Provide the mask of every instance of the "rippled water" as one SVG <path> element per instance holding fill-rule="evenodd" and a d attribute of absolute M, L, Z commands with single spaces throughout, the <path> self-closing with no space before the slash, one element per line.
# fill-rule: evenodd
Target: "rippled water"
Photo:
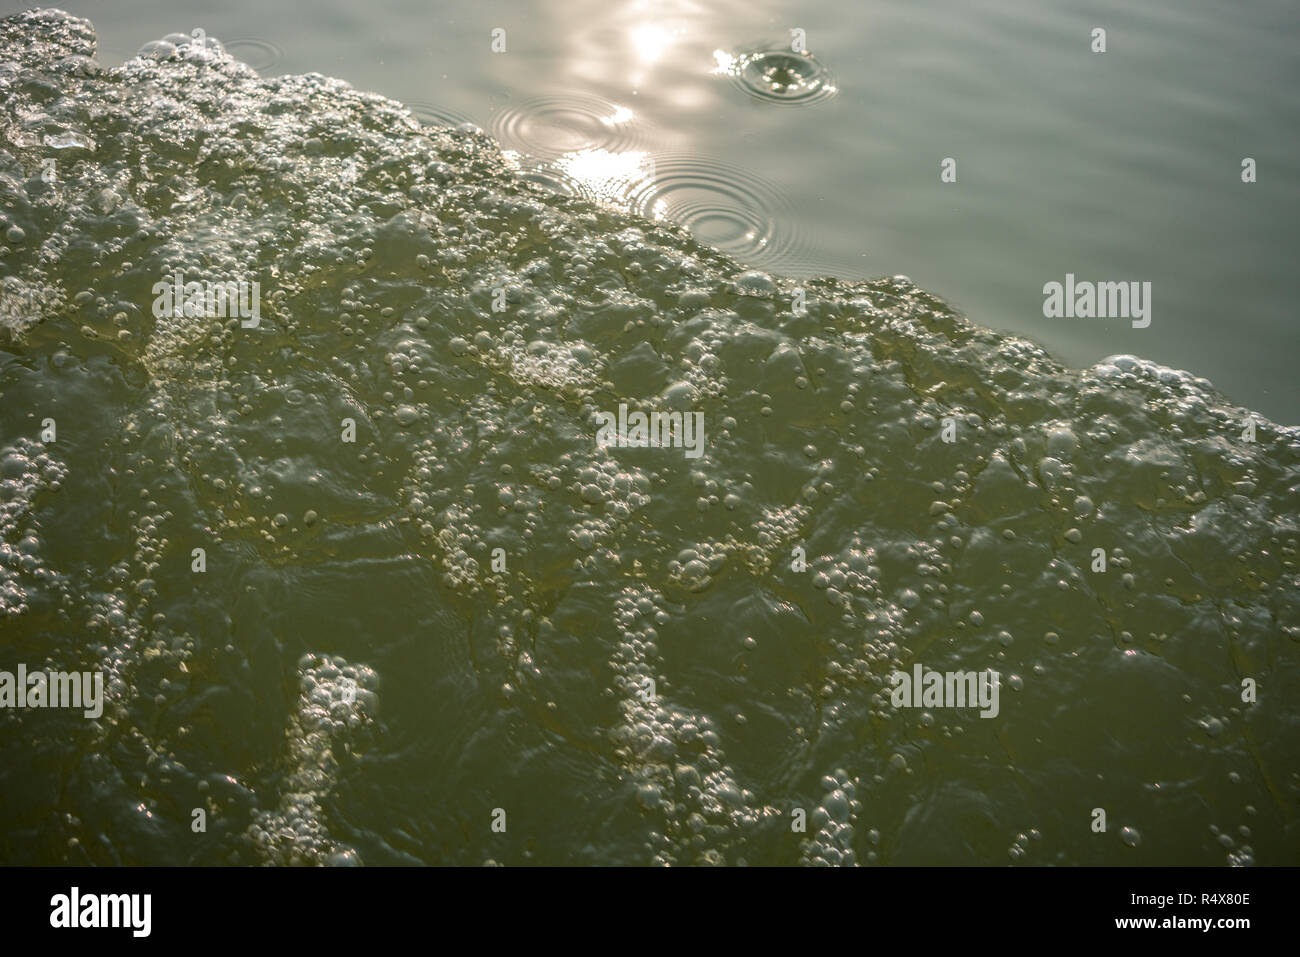
<path fill-rule="evenodd" d="M 96 19 L 101 63 L 120 65 L 148 39 L 201 26 L 259 69 L 282 74 L 321 72 L 397 99 L 492 131 L 498 116 L 531 102 L 576 99 L 614 103 L 633 114 L 623 126 L 647 153 L 686 155 L 753 175 L 778 190 L 782 204 L 760 212 L 768 229 L 800 239 L 788 256 L 755 263 L 788 275 L 867 279 L 906 273 L 981 324 L 1031 338 L 1072 366 L 1088 366 L 1111 354 L 1130 353 L 1205 376 L 1232 399 L 1282 422 L 1300 424 L 1300 393 L 1291 358 L 1300 348 L 1294 305 L 1295 222 L 1300 221 L 1300 101 L 1290 94 L 1300 76 L 1291 3 L 1259 0 L 1244 8 L 1227 0 L 1101 0 L 1083 7 L 1071 0 L 1036 0 L 1031 15 L 1019 0 L 923 0 L 885 4 L 814 0 L 791 7 L 772 0 L 476 0 L 471 9 L 445 2 L 317 0 L 308 16 L 291 0 L 227 0 L 221 4 L 117 0 L 107 15 L 98 0 L 65 0 L 69 11 Z M 1152 281 L 1155 321 L 1143 330 L 1115 322 L 1045 318 L 1042 287 L 1069 274 L 1092 281 Z M 810 102 L 755 97 L 721 66 L 758 51 L 796 55 L 796 43 L 828 73 L 835 92 Z M 1242 157 L 1258 161 L 1257 183 L 1241 183 Z M 1091 52 L 1091 30 L 1108 30 L 1107 53 Z M 506 30 L 506 53 L 491 52 L 490 30 Z M 941 162 L 956 160 L 956 182 L 941 181 Z M 0 12 L 24 10 L 26 0 L 0 0 Z M 270 66 L 259 42 L 284 52 Z"/>
<path fill-rule="evenodd" d="M 743 168 L 699 156 L 670 154 L 656 157 L 653 178 L 648 177 L 631 189 L 627 205 L 642 216 L 682 224 L 698 239 L 750 264 L 763 265 L 778 262 L 790 265 L 801 261 L 799 252 L 807 253 L 801 237 L 795 232 L 788 214 L 789 203 L 777 187 Z"/>
<path fill-rule="evenodd" d="M 276 44 L 264 39 L 240 37 L 225 41 L 224 47 L 230 54 L 259 72 L 273 71 L 284 58 L 284 50 Z M 408 102 L 408 107 L 415 109 L 416 105 Z"/>
<path fill-rule="evenodd" d="M 810 53 L 785 47 L 774 49 L 760 49 L 734 54 L 718 51 L 715 55 L 718 65 L 717 73 L 732 77 L 740 90 L 762 101 L 794 105 L 807 105 L 833 96 L 837 90 L 829 70 Z"/>
<path fill-rule="evenodd" d="M 89 23 L 48 12 L 1 21 L 0 280 L 0 666 L 104 671 L 110 698 L 99 721 L 69 711 L 0 709 L 0 859 L 12 863 L 1297 863 L 1299 591 L 1296 564 L 1300 433 L 1225 399 L 1204 379 L 1124 354 L 1075 371 L 1033 344 L 974 325 L 910 280 L 783 279 L 700 242 L 742 245 L 756 181 L 689 155 L 615 172 L 654 201 L 592 204 L 544 181 L 551 167 L 581 197 L 602 179 L 564 159 L 636 152 L 635 133 L 586 99 L 502 114 L 495 139 L 318 74 L 262 78 L 217 46 L 168 41 L 112 70 L 97 66 Z M 997 669 L 1005 681 L 994 721 L 967 709 L 893 707 L 888 675 L 919 663 L 935 671 Z M 622 405 L 703 415 L 705 450 L 600 447 L 598 417 Z M 182 271 L 187 281 L 260 283 L 257 323 L 153 309 L 156 284 Z M 674 174 L 712 189 L 670 189 Z"/>

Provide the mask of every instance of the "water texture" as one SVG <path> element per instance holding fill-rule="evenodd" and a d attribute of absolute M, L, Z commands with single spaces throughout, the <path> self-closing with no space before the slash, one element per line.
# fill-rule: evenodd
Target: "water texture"
<path fill-rule="evenodd" d="M 1299 864 L 1297 488 L 1300 433 L 1227 401 L 1205 380 L 1126 355 L 1073 371 L 1031 343 L 975 326 L 907 279 L 785 281 L 737 262 L 667 219 L 647 219 L 539 184 L 491 139 L 318 74 L 262 78 L 215 43 L 160 42 L 118 68 L 100 68 L 89 22 L 45 10 L 0 20 L 0 668 L 102 669 L 110 698 L 99 721 L 64 710 L 0 709 L 0 859 L 7 863 L 534 864 Z M 1000 711 L 893 707 L 888 675 L 918 663 L 937 671 L 996 669 L 1002 676 Z M 703 413 L 705 451 L 599 447 L 597 415 L 620 406 Z M 154 284 L 179 272 L 189 281 L 260 283 L 260 322 L 154 313 Z"/>

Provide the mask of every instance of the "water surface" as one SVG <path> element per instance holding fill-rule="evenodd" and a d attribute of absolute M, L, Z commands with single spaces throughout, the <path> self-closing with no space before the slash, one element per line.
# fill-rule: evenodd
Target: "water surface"
<path fill-rule="evenodd" d="M 322 72 L 444 118 L 502 133 L 506 116 L 531 116 L 503 146 L 572 146 L 611 103 L 629 113 L 621 131 L 642 151 L 690 158 L 702 176 L 696 191 L 679 196 L 703 238 L 786 275 L 864 279 L 906 274 L 983 325 L 1029 336 L 1075 367 L 1127 352 L 1204 376 L 1233 399 L 1282 422 L 1300 423 L 1300 400 L 1292 358 L 1300 347 L 1293 282 L 1300 217 L 1300 109 L 1292 92 L 1300 79 L 1294 5 L 1283 0 L 1155 0 L 1148 2 L 1041 0 L 915 0 L 878 3 L 661 0 L 611 3 L 604 0 L 441 2 L 320 0 L 305 14 L 297 2 L 119 0 L 111 5 L 69 0 L 65 9 L 96 21 L 102 62 L 120 64 L 147 40 L 201 26 L 265 74 Z M 836 95 L 797 107 L 756 100 L 716 73 L 719 56 L 791 45 L 793 28 L 804 31 L 807 50 L 833 73 Z M 1042 286 L 1069 273 L 1090 281 L 1151 281 L 1156 302 L 1153 325 L 1044 318 Z M 740 193 L 710 188 L 739 178 L 766 188 Z M 1242 157 L 1258 161 L 1258 183 L 1241 183 Z M 763 250 L 747 237 L 757 220 L 774 241 Z M 939 181 L 944 158 L 957 159 L 957 183 Z M 1091 52 L 1094 27 L 1107 29 L 1107 53 Z M 505 29 L 506 53 L 490 51 L 494 28 Z M 0 11 L 24 10 L 24 4 L 3 0 Z"/>
<path fill-rule="evenodd" d="M 1297 863 L 1297 431 L 1218 393 L 1207 379 L 1129 355 L 1075 368 L 1035 345 L 969 321 L 923 285 L 901 277 L 858 281 L 756 272 L 675 225 L 565 195 L 511 149 L 320 73 L 263 78 L 215 46 L 167 42 L 106 72 L 94 63 L 91 25 L 50 13 L 0 23 L 4 317 L 0 357 L 0 665 L 102 670 L 111 696 L 99 721 L 61 710 L 0 709 L 0 860 L 11 863 L 1268 864 Z M 999 712 L 893 706 L 889 675 L 917 664 L 939 671 L 996 669 L 1003 679 Z M 623 405 L 703 414 L 706 450 L 599 447 L 597 416 Z M 155 311 L 154 284 L 180 270 L 191 280 L 260 282 L 260 323 Z M 508 123 L 541 160 L 656 141 L 639 127 L 565 120 L 554 156 L 534 113 Z M 837 94 L 805 107 L 762 103 L 717 76 L 716 95 L 795 118 L 845 103 L 852 65 L 832 55 Z M 754 179 L 718 179 L 734 191 L 780 181 L 745 162 Z M 689 175 L 686 148 L 654 171 Z"/>

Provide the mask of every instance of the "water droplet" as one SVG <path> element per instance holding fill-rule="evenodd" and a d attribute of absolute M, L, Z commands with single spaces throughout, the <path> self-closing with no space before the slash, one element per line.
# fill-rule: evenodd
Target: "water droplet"
<path fill-rule="evenodd" d="M 831 72 L 810 53 L 797 53 L 790 50 L 759 50 L 740 54 L 733 59 L 727 71 L 741 90 L 760 100 L 786 104 L 808 104 L 823 101 L 834 96 L 837 91 Z"/>

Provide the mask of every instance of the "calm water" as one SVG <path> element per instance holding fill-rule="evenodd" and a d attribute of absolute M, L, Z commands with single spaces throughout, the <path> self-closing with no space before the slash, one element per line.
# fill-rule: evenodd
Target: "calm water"
<path fill-rule="evenodd" d="M 765 5 L 338 6 L 74 6 L 95 22 L 102 72 L 89 62 L 90 27 L 52 15 L 0 27 L 0 232 L 0 669 L 98 670 L 108 682 L 101 718 L 71 710 L 0 708 L 0 860 L 12 863 L 1297 864 L 1300 443 L 1283 298 L 1297 209 L 1292 21 L 1281 4 L 1008 9 L 998 4 L 825 5 L 793 14 Z M 1042 286 L 1065 278 L 1151 281 L 1153 322 L 1044 318 Z M 891 675 L 914 669 L 1000 673 L 997 713 L 891 701 Z M 599 420 L 622 405 L 702 416 L 704 449 L 600 447 Z M 260 283 L 258 324 L 159 310 L 154 283 L 180 272 L 191 281 Z M 208 46 L 144 43 L 199 26 L 261 73 Z M 788 43 L 798 27 L 817 61 L 744 58 Z M 1091 26 L 1109 28 L 1106 54 L 1088 51 Z M 1258 160 L 1259 183 L 1240 182 L 1242 156 Z M 957 159 L 957 182 L 940 182 L 943 158 Z M 806 102 L 772 102 L 772 83 Z"/>

